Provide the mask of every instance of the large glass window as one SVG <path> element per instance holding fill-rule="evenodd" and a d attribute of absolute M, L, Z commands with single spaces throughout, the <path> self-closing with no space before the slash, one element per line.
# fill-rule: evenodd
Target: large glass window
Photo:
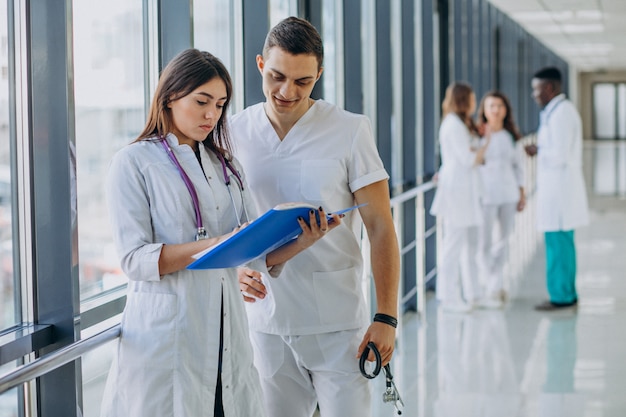
<path fill-rule="evenodd" d="M 241 25 L 241 21 L 236 19 L 241 15 L 240 4 L 229 0 L 199 0 L 193 2 L 193 21 L 194 35 L 193 46 L 198 49 L 210 52 L 223 62 L 229 72 L 234 85 L 234 93 L 230 109 L 232 113 L 243 106 L 243 71 L 241 57 L 241 51 L 237 48 L 242 48 L 241 39 L 235 37 L 243 35 L 236 31 L 237 24 Z"/>
<path fill-rule="evenodd" d="M 271 28 L 284 18 L 291 16 L 298 16 L 297 1 L 291 0 L 269 0 L 268 4 L 269 12 L 269 27 Z"/>
<path fill-rule="evenodd" d="M 343 18 L 343 2 L 338 2 L 334 0 L 324 0 L 322 5 L 323 21 L 321 33 L 324 44 L 324 70 L 323 74 L 324 80 L 324 100 L 335 104 L 344 108 L 343 95 L 340 93 L 343 88 L 343 68 L 340 66 L 341 62 L 340 58 L 344 52 L 341 47 L 343 40 L 341 22 Z"/>
<path fill-rule="evenodd" d="M 0 395 L 0 415 L 4 417 L 18 417 L 17 396 L 17 389 L 15 388 Z"/>
<path fill-rule="evenodd" d="M 100 410 L 106 381 L 114 354 L 117 346 L 117 341 L 115 340 L 97 348 L 89 352 L 82 357 L 83 393 L 83 402 L 82 417 L 96 417 L 100 416 Z"/>
<path fill-rule="evenodd" d="M 144 100 L 144 72 L 142 0 L 112 0 L 105 2 L 94 0 L 73 1 L 73 9 L 76 129 L 76 153 L 79 269 L 82 300 L 125 283 L 126 279 L 120 269 L 110 230 L 104 192 L 104 182 L 109 162 L 113 154 L 123 146 L 133 141 L 142 129 L 145 121 Z"/>
<path fill-rule="evenodd" d="M 12 189 L 13 177 L 11 167 L 10 125 L 9 78 L 9 50 L 7 4 L 6 0 L 0 0 L 0 330 L 10 327 L 18 322 L 17 303 L 16 279 L 13 266 L 15 244 L 14 243 L 12 208 L 15 204 Z"/>
<path fill-rule="evenodd" d="M 120 270 L 118 257 L 112 239 L 104 191 L 104 183 L 110 160 L 115 152 L 135 139 L 143 128 L 145 121 L 145 74 L 142 0 L 114 0 L 107 2 L 92 0 L 82 0 L 73 2 L 73 9 L 76 133 L 76 177 L 77 197 L 79 266 L 81 301 L 95 297 L 126 283 L 126 278 Z M 99 415 L 102 395 L 114 347 L 113 342 L 83 356 L 82 362 L 83 392 L 83 417 L 95 417 Z"/>
<path fill-rule="evenodd" d="M 207 51 L 218 57 L 232 74 L 233 70 L 232 37 L 232 16 L 234 4 L 231 0 L 215 0 L 211 1 L 193 1 L 194 35 L 194 47 L 201 50 Z"/>

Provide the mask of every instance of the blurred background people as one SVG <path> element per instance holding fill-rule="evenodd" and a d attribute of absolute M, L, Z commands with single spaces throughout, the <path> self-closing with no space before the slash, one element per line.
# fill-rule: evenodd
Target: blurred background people
<path fill-rule="evenodd" d="M 438 185 L 430 213 L 441 218 L 443 223 L 442 252 L 438 264 L 437 297 L 444 311 L 461 313 L 471 311 L 472 307 L 481 297 L 478 280 L 477 259 L 479 240 L 479 227 L 482 222 L 482 210 L 480 204 L 480 180 L 477 168 L 484 162 L 484 155 L 488 142 L 477 149 L 471 147 L 479 135 L 471 116 L 476 108 L 476 97 L 470 85 L 460 82 L 456 82 L 448 86 L 442 106 L 443 118 L 439 131 L 440 152 L 442 163 L 438 175 Z M 462 260 L 466 263 L 466 268 L 461 268 Z"/>
<path fill-rule="evenodd" d="M 546 279 L 549 298 L 534 308 L 541 311 L 548 311 L 571 307 L 577 305 L 576 274 L 577 268 L 574 229 L 589 223 L 588 205 L 582 167 L 582 157 L 583 147 L 581 118 L 575 106 L 561 91 L 562 74 L 557 68 L 547 67 L 535 73 L 532 80 L 532 93 L 535 100 L 542 109 L 540 116 L 540 124 L 537 134 L 537 145 L 528 145 L 525 150 L 529 156 L 538 156 L 537 167 L 537 226 L 539 231 L 543 231 L 546 251 Z"/>
<path fill-rule="evenodd" d="M 521 136 L 514 121 L 510 103 L 507 97 L 499 91 L 492 91 L 485 94 L 480 103 L 478 111 L 477 126 L 483 137 L 482 141 L 489 144 L 485 152 L 484 164 L 479 169 L 482 186 L 481 200 L 482 204 L 483 223 L 481 232 L 479 262 L 479 277 L 484 285 L 485 295 L 482 306 L 489 308 L 500 308 L 505 299 L 504 280 L 504 267 L 508 256 L 509 239 L 514 227 L 515 213 L 524 209 L 526 203 L 524 185 L 523 152 L 515 143 Z"/>

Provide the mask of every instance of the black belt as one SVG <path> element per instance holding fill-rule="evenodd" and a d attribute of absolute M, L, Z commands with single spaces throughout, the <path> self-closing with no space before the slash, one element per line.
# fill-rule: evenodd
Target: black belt
<path fill-rule="evenodd" d="M 386 389 L 383 395 L 383 403 L 394 402 L 394 407 L 396 408 L 398 415 L 402 415 L 402 408 L 404 404 L 397 389 L 393 380 L 393 376 L 390 369 L 390 365 L 388 364 L 382 367 L 382 361 L 380 353 L 373 342 L 369 342 L 365 348 L 360 358 L 359 365 L 361 374 L 368 379 L 373 379 L 379 374 L 382 368 L 385 374 L 386 382 Z M 375 358 L 374 365 L 374 369 L 370 375 L 365 369 L 365 364 L 370 351 L 374 354 Z"/>

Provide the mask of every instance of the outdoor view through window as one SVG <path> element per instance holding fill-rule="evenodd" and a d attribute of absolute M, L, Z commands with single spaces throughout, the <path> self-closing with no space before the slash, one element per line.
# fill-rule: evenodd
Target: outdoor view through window
<path fill-rule="evenodd" d="M 0 307 L 0 330 L 5 329 L 15 324 L 18 320 L 15 301 L 16 288 L 13 270 L 13 252 L 15 246 L 13 240 L 12 201 L 13 203 L 12 186 L 11 159 L 9 108 L 9 66 L 7 20 L 7 7 L 6 0 L 0 0 Z"/>
<path fill-rule="evenodd" d="M 87 1 L 73 1 L 75 103 L 76 107 L 76 152 L 79 267 L 81 301 L 125 283 L 126 279 L 120 269 L 109 226 L 104 191 L 104 182 L 110 159 L 116 151 L 136 138 L 143 126 L 144 120 L 144 74 L 141 0 L 116 0 L 107 2 Z"/>

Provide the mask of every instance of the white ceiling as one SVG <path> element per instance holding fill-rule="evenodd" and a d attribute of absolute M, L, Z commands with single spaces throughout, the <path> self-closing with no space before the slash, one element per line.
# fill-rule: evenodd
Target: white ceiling
<path fill-rule="evenodd" d="M 626 70 L 626 0 L 488 0 L 494 5 L 521 25 L 529 32 L 574 66 L 580 71 Z"/>

